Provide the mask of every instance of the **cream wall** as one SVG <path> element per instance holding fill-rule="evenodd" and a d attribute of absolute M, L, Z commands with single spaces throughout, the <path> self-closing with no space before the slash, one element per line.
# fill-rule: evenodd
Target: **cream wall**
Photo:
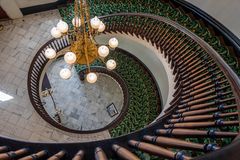
<path fill-rule="evenodd" d="M 50 3 L 56 2 L 58 0 L 0 0 L 0 5 L 2 8 L 7 14 L 11 19 L 15 19 L 22 18 L 23 16 L 23 15 L 20 10 L 20 8 L 24 8 L 38 5 Z"/>
<path fill-rule="evenodd" d="M 58 0 L 15 0 L 19 7 L 20 8 L 22 8 L 34 6 L 44 4 L 56 2 Z"/>
<path fill-rule="evenodd" d="M 2 8 L 7 14 L 9 18 L 13 19 L 22 18 L 23 16 L 23 15 L 20 10 L 15 0 L 0 0 L 0 5 Z"/>
<path fill-rule="evenodd" d="M 216 19 L 225 26 L 231 31 L 239 38 L 240 38 L 240 18 L 239 20 L 240 14 L 240 0 L 186 0 L 204 11 Z"/>

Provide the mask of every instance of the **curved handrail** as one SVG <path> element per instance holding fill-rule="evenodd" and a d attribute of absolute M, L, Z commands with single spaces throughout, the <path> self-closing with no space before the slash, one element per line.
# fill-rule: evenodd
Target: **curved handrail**
<path fill-rule="evenodd" d="M 51 40 L 41 47 L 33 59 L 33 60 L 30 67 L 28 77 L 28 93 L 32 104 L 35 109 L 43 119 L 55 127 L 68 132 L 82 134 L 96 133 L 97 132 L 103 131 L 106 129 L 113 128 L 113 123 L 110 124 L 105 127 L 95 130 L 84 131 L 72 129 L 64 126 L 60 124 L 51 118 L 44 108 L 43 104 L 42 104 L 40 96 L 39 96 L 41 91 L 39 89 L 40 81 L 42 74 L 42 72 L 44 69 L 49 60 L 45 58 L 44 53 L 46 49 L 46 48 L 51 47 L 55 49 L 58 53 L 57 57 L 61 56 L 63 55 L 59 51 L 67 47 L 69 47 L 70 44 L 67 36 L 62 37 L 64 38 L 58 39 L 53 39 Z M 156 84 L 156 81 L 148 68 L 139 60 L 134 56 L 123 49 L 117 48 L 116 50 L 123 52 L 128 55 L 130 56 L 143 65 L 143 67 L 150 76 L 154 84 Z M 127 95 L 124 96 L 127 101 L 126 102 L 128 101 L 128 98 L 126 97 L 128 94 L 126 87 L 124 90 Z M 160 96 L 160 91 L 158 87 L 156 86 L 155 85 L 156 90 Z M 37 66 L 37 69 L 33 68 Z M 119 81 L 123 81 L 121 80 L 119 79 Z M 115 77 L 117 77 L 116 74 Z"/>
<path fill-rule="evenodd" d="M 164 17 L 154 15 L 150 14 L 142 13 L 115 13 L 117 14 L 113 14 L 100 17 L 102 18 L 106 18 L 114 16 L 136 16 L 145 17 L 157 20 L 168 24 L 174 27 L 184 33 L 190 37 L 202 47 L 215 61 L 224 73 L 228 80 L 231 84 L 231 87 L 233 91 L 236 98 L 237 103 L 239 112 L 239 118 L 240 116 L 240 80 L 238 76 L 236 74 L 223 59 L 211 46 L 202 39 L 178 23 Z"/>
<path fill-rule="evenodd" d="M 121 16 L 136 16 L 154 19 L 168 24 L 175 27 L 176 28 L 190 37 L 196 41 L 200 46 L 204 48 L 206 52 L 208 52 L 211 56 L 218 64 L 225 74 L 231 84 L 232 90 L 234 91 L 235 97 L 236 97 L 238 106 L 240 106 L 240 92 L 239 94 L 240 86 L 240 82 L 237 76 L 232 70 L 224 61 L 212 47 L 210 46 L 199 37 L 194 34 L 179 24 L 171 20 L 164 17 L 157 16 L 149 14 L 141 13 L 119 13 L 115 14 L 99 17 L 103 19 L 110 17 Z M 41 61 L 37 60 L 39 57 L 41 60 L 45 60 L 43 64 L 42 65 L 47 62 L 42 52 L 43 49 L 50 44 L 55 43 L 56 45 L 56 41 L 63 49 L 64 45 L 61 44 L 69 45 L 68 41 L 66 37 L 62 38 L 64 39 L 56 40 L 57 41 L 52 40 L 47 44 L 44 45 L 39 51 L 35 57 L 34 56 L 33 63 L 36 61 L 39 62 Z M 56 47 L 53 45 L 52 47 L 56 49 L 57 51 L 61 49 L 61 48 Z M 32 71 L 35 65 L 31 64 L 30 71 Z M 31 93 L 31 87 L 29 87 L 29 93 Z M 46 114 L 46 112 L 42 111 L 42 113 Z M 30 97 L 31 101 L 34 99 Z M 61 43 L 62 41 L 67 43 Z M 30 78 L 29 76 L 29 80 L 30 82 Z M 32 73 L 28 74 L 31 75 Z"/>
<path fill-rule="evenodd" d="M 114 14 L 100 17 L 103 19 L 111 17 L 120 16 L 130 16 L 137 17 L 135 16 L 152 19 L 163 22 L 172 26 L 179 30 L 183 33 L 185 34 L 200 45 L 211 57 L 221 69 L 227 78 L 231 86 L 233 92 L 236 98 L 237 105 L 239 110 L 240 104 L 240 82 L 237 76 L 212 47 L 211 47 L 199 37 L 194 34 L 179 24 L 166 18 L 152 15 L 151 14 L 137 13 L 121 13 L 117 14 Z M 110 148 L 111 144 L 115 143 L 119 143 L 125 145 L 127 145 L 123 143 L 126 142 L 130 139 L 141 140 L 142 136 L 149 133 L 153 133 L 153 131 L 157 128 L 164 128 L 163 123 L 167 121 L 165 120 L 170 116 L 172 112 L 168 112 L 156 122 L 140 130 L 134 132 L 127 135 L 111 139 L 98 141 L 97 142 L 79 143 L 74 144 L 77 145 L 81 146 L 80 148 L 88 146 L 89 147 L 95 147 L 99 145 L 105 146 L 107 151 L 108 149 L 110 153 Z M 43 61 L 42 65 L 45 63 L 43 57 L 39 56 L 42 58 L 39 61 L 36 57 L 38 63 L 40 63 L 40 61 Z M 35 70 L 34 65 L 35 64 L 31 64 L 31 69 Z M 36 75 L 33 76 L 37 80 L 39 77 Z M 38 71 L 40 66 L 36 66 Z M 38 53 L 41 55 L 44 53 Z M 60 144 L 63 145 L 68 145 L 66 144 Z M 231 145 L 227 147 L 231 147 Z M 161 46 L 156 46 L 159 47 Z"/>

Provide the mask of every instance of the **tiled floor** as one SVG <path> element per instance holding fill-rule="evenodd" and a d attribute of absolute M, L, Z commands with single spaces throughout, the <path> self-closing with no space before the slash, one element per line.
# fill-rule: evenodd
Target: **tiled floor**
<path fill-rule="evenodd" d="M 64 132 L 53 127 L 42 119 L 33 108 L 28 97 L 27 86 L 27 75 L 29 67 L 33 57 L 41 46 L 51 39 L 50 30 L 57 22 L 60 18 L 59 12 L 56 10 L 26 16 L 22 19 L 4 22 L 0 22 L 0 23 L 4 25 L 4 30 L 0 32 L 0 91 L 13 97 L 13 99 L 6 101 L 0 101 L 0 135 L 26 140 L 46 142 L 66 142 L 89 141 L 110 138 L 109 131 L 100 132 L 95 134 L 75 134 Z M 135 37 L 134 36 L 120 35 L 112 35 L 119 38 L 120 47 L 132 53 L 145 63 L 148 68 L 152 71 L 162 91 L 166 94 L 165 101 L 170 102 L 172 98 L 171 96 L 174 77 L 169 76 L 172 72 L 169 68 L 167 62 L 157 50 L 144 40 L 140 40 Z"/>
<path fill-rule="evenodd" d="M 33 108 L 28 97 L 27 86 L 27 75 L 29 67 L 33 57 L 41 46 L 49 40 L 51 39 L 50 30 L 57 22 L 60 18 L 59 12 L 56 10 L 26 16 L 22 19 L 12 20 L 14 21 L 1 22 L 4 26 L 4 30 L 0 32 L 0 91 L 13 97 L 13 99 L 6 101 L 0 101 L 0 135 L 26 140 L 52 142 L 67 142 L 86 141 L 109 138 L 109 134 L 107 131 L 94 134 L 83 135 L 73 134 L 58 130 L 40 118 L 40 117 Z"/>
<path fill-rule="evenodd" d="M 118 114 L 113 117 L 109 116 L 106 107 L 113 103 L 120 114 L 123 106 L 123 94 L 122 90 L 120 86 L 114 79 L 107 75 L 103 74 L 98 74 L 98 79 L 96 83 L 90 84 L 85 81 L 80 81 L 79 77 L 74 67 L 72 70 L 72 76 L 69 80 L 64 80 L 60 78 L 59 73 L 62 68 L 65 68 L 66 64 L 62 57 L 58 59 L 51 64 L 47 69 L 47 74 L 51 87 L 53 100 L 50 96 L 43 97 L 42 99 L 46 104 L 44 105 L 46 110 L 52 117 L 57 112 L 54 108 L 53 101 L 54 101 L 56 105 L 57 109 L 62 111 L 61 116 L 62 125 L 72 129 L 84 131 L 94 130 L 102 128 L 106 126 L 110 123 L 117 118 Z"/>

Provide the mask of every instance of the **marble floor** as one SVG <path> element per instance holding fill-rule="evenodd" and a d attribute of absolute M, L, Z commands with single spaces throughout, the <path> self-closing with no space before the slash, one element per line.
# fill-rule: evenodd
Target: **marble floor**
<path fill-rule="evenodd" d="M 66 64 L 63 58 L 59 58 L 48 66 L 46 73 L 51 86 L 52 99 L 50 95 L 41 97 L 46 110 L 52 118 L 56 112 L 53 101 L 55 102 L 57 110 L 60 110 L 61 112 L 60 116 L 62 125 L 69 128 L 82 131 L 88 131 L 103 128 L 109 124 L 118 117 L 122 109 L 124 100 L 123 96 L 123 92 L 119 84 L 111 77 L 105 74 L 98 73 L 98 79 L 96 83 L 92 84 L 85 81 L 80 81 L 79 77 L 73 66 L 72 71 L 72 76 L 69 80 L 64 80 L 60 78 L 59 73 L 61 69 L 66 67 Z M 112 103 L 114 104 L 118 112 L 115 116 L 111 117 L 107 111 L 107 107 Z"/>
<path fill-rule="evenodd" d="M 53 26 L 55 26 L 61 17 L 57 9 L 50 11 L 24 16 L 20 19 L 0 22 L 5 28 L 0 33 L 0 110 L 0 135 L 16 139 L 41 142 L 75 142 L 92 141 L 110 138 L 110 135 L 108 131 L 104 131 L 92 134 L 76 134 L 65 132 L 56 128 L 55 128 L 42 119 L 34 109 L 29 99 L 27 88 L 27 77 L 30 64 L 34 56 L 41 46 L 51 39 L 50 31 Z M 148 43 L 144 40 L 126 41 L 132 37 L 125 35 L 121 35 L 126 38 L 120 41 L 120 47 L 132 53 L 138 53 L 137 57 L 144 56 L 139 60 L 142 60 L 156 77 L 165 77 L 160 74 L 159 67 L 160 61 L 165 62 L 166 60 L 157 56 L 150 57 L 150 55 L 160 55 L 158 50 L 155 51 L 151 44 Z M 171 74 L 171 71 L 168 71 L 169 66 L 166 65 L 162 70 L 167 70 L 167 73 Z M 165 85 L 166 87 L 174 85 L 168 84 L 170 85 Z M 6 99 L 8 95 L 11 99 Z M 138 46 L 133 44 L 139 44 Z"/>
<path fill-rule="evenodd" d="M 1 95 L 0 104 L 0 135 L 10 137 L 17 139 L 41 142 L 68 142 L 87 141 L 91 141 L 109 138 L 110 136 L 108 131 L 105 131 L 94 134 L 75 134 L 62 131 L 52 126 L 42 119 L 37 113 L 30 102 L 27 89 L 27 77 L 30 64 L 34 56 L 41 46 L 51 39 L 50 31 L 53 26 L 55 26 L 61 17 L 57 9 L 50 11 L 24 16 L 20 19 L 0 22 L 5 28 L 0 33 L 0 93 L 4 93 L 5 96 L 9 95 L 13 98 L 8 100 L 7 99 L 3 100 Z"/>

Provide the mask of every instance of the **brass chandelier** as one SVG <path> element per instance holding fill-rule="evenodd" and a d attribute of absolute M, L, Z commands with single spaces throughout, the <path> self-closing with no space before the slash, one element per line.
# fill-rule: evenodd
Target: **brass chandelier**
<path fill-rule="evenodd" d="M 96 73 L 91 72 L 90 65 L 97 59 L 105 63 L 106 65 L 107 69 L 112 70 L 116 68 L 116 63 L 113 59 L 109 59 L 106 64 L 104 60 L 108 55 L 110 51 L 109 49 L 115 49 L 118 45 L 118 40 L 115 38 L 111 38 L 108 45 L 98 45 L 95 40 L 94 37 L 105 30 L 105 25 L 99 18 L 95 16 L 94 18 L 90 19 L 90 13 L 89 6 L 87 0 L 75 0 L 74 5 L 74 18 L 72 19 L 73 29 L 69 29 L 69 25 L 65 22 L 61 20 L 58 22 L 57 26 L 51 29 L 51 34 L 55 39 L 60 38 L 65 35 L 68 35 L 70 42 L 70 49 L 64 56 L 64 61 L 68 64 L 68 68 L 65 68 L 60 71 L 60 77 L 64 79 L 69 79 L 72 75 L 71 71 L 74 64 L 86 65 L 88 71 L 86 77 L 87 82 L 91 83 L 95 83 L 97 81 L 97 77 Z M 49 59 L 53 59 L 56 58 L 56 51 L 52 48 L 48 48 L 45 52 L 45 56 Z"/>

